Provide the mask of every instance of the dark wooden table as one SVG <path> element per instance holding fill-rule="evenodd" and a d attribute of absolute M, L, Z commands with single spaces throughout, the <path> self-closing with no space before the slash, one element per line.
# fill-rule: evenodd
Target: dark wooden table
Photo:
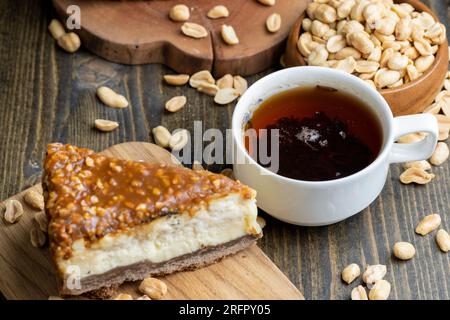
<path fill-rule="evenodd" d="M 59 141 L 100 150 L 112 145 L 127 141 L 152 141 L 151 128 L 161 124 L 172 130 L 178 128 L 193 129 L 194 120 L 202 120 L 205 128 L 228 129 L 233 108 L 214 105 L 211 98 L 187 87 L 177 88 L 164 85 L 160 79 L 171 70 L 160 65 L 126 66 L 108 62 L 82 49 L 73 55 L 60 51 L 47 31 L 48 24 L 54 14 L 49 1 L 26 1 L 2 0 L 0 7 L 0 199 L 4 199 L 39 181 L 45 149 L 49 142 Z M 433 169 L 438 178 L 426 186 L 404 186 L 399 183 L 400 166 L 392 166 L 387 183 L 381 196 L 367 209 L 346 221 L 327 227 L 304 228 L 282 223 L 262 213 L 267 220 L 265 235 L 259 245 L 304 294 L 307 299 L 348 299 L 355 284 L 348 286 L 340 280 L 340 272 L 347 264 L 355 262 L 361 265 L 380 263 L 388 266 L 387 278 L 392 284 L 391 299 L 450 299 L 450 257 L 438 250 L 434 236 L 420 237 L 414 233 L 415 226 L 423 216 L 432 213 L 439 213 L 443 219 L 442 226 L 450 230 L 450 161 L 442 166 Z M 95 96 L 95 88 L 106 84 L 129 97 L 131 108 L 120 110 L 105 108 Z M 392 245 L 399 240 L 412 242 L 417 250 L 417 256 L 408 262 L 400 262 L 391 256 Z M 190 102 L 181 112 L 170 114 L 164 113 L 164 103 L 170 96 L 185 94 Z M 101 133 L 91 128 L 96 117 L 120 121 L 121 127 L 112 133 Z M 449 21 L 450 13 L 447 0 L 429 0 L 424 2 L 430 5 L 444 23 Z M 251 83 L 276 68 L 247 79 Z M 210 170 L 219 171 L 222 166 L 210 166 Z"/>

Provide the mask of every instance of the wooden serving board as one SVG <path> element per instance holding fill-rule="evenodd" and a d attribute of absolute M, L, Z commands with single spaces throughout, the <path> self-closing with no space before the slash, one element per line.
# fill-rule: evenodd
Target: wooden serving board
<path fill-rule="evenodd" d="M 164 299 L 303 299 L 303 295 L 298 290 L 264 253 L 255 245 L 247 249 L 227 258 L 216 264 L 194 271 L 176 273 L 163 278 L 168 286 L 168 293 Z M 50 296 L 58 296 L 57 286 L 49 255 L 48 248 L 34 248 L 30 242 L 29 231 L 34 223 L 34 215 L 37 211 L 29 207 L 22 200 L 26 190 L 10 198 L 23 202 L 24 214 L 18 223 L 11 225 L 0 219 L 0 271 L 2 275 L 0 279 L 0 291 L 8 299 L 46 299 Z M 101 153 L 108 156 L 150 162 L 159 162 L 177 165 L 169 152 L 153 144 L 140 142 L 128 142 L 111 147 Z M 136 297 L 140 295 L 137 289 L 138 283 L 125 283 L 119 291 L 129 293 Z M 41 192 L 41 186 L 37 185 L 31 188 Z"/>
<path fill-rule="evenodd" d="M 212 0 L 185 0 L 181 2 L 191 8 L 191 16 L 189 22 L 199 23 L 211 31 L 208 37 L 200 39 L 193 39 L 182 34 L 180 29 L 183 22 L 174 22 L 169 19 L 170 8 L 180 2 L 176 1 L 113 1 L 91 0 L 53 0 L 54 6 L 59 16 L 64 20 L 68 15 L 66 11 L 69 5 L 79 5 L 81 12 L 81 30 L 77 30 L 85 47 L 100 56 L 110 61 L 127 64 L 163 63 L 180 73 L 192 74 L 197 71 L 207 69 L 219 76 L 229 73 L 245 76 L 259 72 L 278 62 L 281 55 L 284 50 L 285 42 L 291 27 L 307 6 L 308 0 L 278 0 L 274 6 L 265 6 L 254 0 L 243 1 L 229 0 L 220 1 L 221 5 L 225 5 L 229 11 L 229 17 L 214 20 L 207 18 L 206 13 L 219 2 Z M 220 34 L 222 23 L 233 26 L 241 42 L 237 45 L 231 46 L 224 43 Z M 280 14 L 282 19 L 281 29 L 275 33 L 269 33 L 266 29 L 265 22 L 268 16 L 275 12 Z"/>

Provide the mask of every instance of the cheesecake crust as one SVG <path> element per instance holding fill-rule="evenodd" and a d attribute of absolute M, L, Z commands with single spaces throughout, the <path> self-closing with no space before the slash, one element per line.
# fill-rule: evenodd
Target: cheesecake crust
<path fill-rule="evenodd" d="M 44 169 L 43 185 L 47 216 L 50 220 L 49 229 L 50 246 L 54 259 L 61 257 L 67 259 L 71 257 L 73 242 L 82 238 L 87 247 L 109 234 L 124 231 L 169 214 L 177 214 L 188 211 L 194 214 L 201 207 L 207 206 L 209 201 L 223 197 L 230 193 L 239 193 L 246 199 L 255 198 L 255 191 L 237 181 L 232 180 L 222 175 L 202 170 L 195 171 L 181 167 L 147 163 L 111 158 L 100 155 L 91 150 L 58 143 L 48 145 Z"/>
<path fill-rule="evenodd" d="M 126 266 L 113 269 L 103 274 L 86 277 L 81 280 L 81 289 L 71 290 L 62 285 L 61 295 L 82 295 L 91 298 L 106 299 L 116 294 L 119 285 L 127 281 L 137 281 L 149 276 L 162 276 L 176 272 L 183 271 L 191 271 L 216 263 L 225 257 L 236 253 L 254 244 L 262 235 L 262 233 L 252 235 L 247 235 L 229 242 L 217 246 L 204 248 L 193 253 L 183 255 L 161 263 L 155 263 L 148 261 L 144 261 Z"/>

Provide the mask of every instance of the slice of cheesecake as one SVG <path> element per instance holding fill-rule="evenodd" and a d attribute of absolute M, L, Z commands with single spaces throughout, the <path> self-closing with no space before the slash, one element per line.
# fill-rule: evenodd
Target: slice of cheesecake
<path fill-rule="evenodd" d="M 48 145 L 43 184 L 47 215 L 50 221 L 49 228 L 50 249 L 61 286 L 61 295 L 76 295 L 96 291 L 103 295 L 124 282 L 139 280 L 151 275 L 162 275 L 183 270 L 191 270 L 208 265 L 249 246 L 262 236 L 261 227 L 256 223 L 257 211 L 255 200 L 256 192 L 245 185 L 221 175 L 205 171 L 194 171 L 183 167 L 154 164 L 111 158 L 96 154 L 92 150 L 57 143 Z"/>

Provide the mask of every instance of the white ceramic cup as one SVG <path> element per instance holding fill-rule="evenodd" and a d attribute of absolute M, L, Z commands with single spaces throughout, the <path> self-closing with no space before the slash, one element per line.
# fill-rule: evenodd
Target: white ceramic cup
<path fill-rule="evenodd" d="M 359 78 L 341 71 L 320 67 L 296 67 L 282 70 L 271 74 L 254 83 L 241 97 L 233 113 L 232 125 L 234 148 L 234 171 L 237 179 L 253 188 L 257 191 L 257 203 L 259 207 L 274 217 L 289 223 L 308 226 L 315 226 L 331 224 L 347 218 L 369 206 L 380 193 L 386 181 L 390 164 L 427 159 L 432 155 L 438 140 L 438 126 L 436 118 L 430 114 L 424 114 L 394 117 L 387 103 L 380 93 Z M 361 171 L 340 179 L 316 182 L 297 180 L 278 175 L 260 166 L 247 152 L 243 142 L 244 126 L 263 100 L 276 93 L 296 87 L 317 85 L 328 86 L 357 97 L 363 101 L 375 113 L 382 127 L 383 141 L 381 150 L 375 161 Z M 429 133 L 425 139 L 419 142 L 404 144 L 394 143 L 400 136 L 420 131 Z"/>

